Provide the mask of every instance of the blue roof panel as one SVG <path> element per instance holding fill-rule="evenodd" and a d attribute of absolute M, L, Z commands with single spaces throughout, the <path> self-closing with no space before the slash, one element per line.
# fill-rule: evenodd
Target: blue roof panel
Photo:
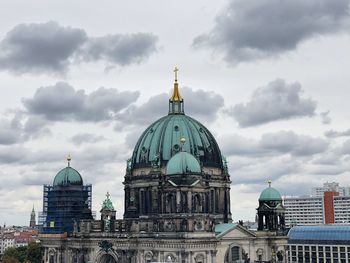
<path fill-rule="evenodd" d="M 288 234 L 290 240 L 316 240 L 323 241 L 321 240 L 334 241 L 350 241 L 350 225 L 320 225 L 318 226 L 296 226 L 291 229 Z"/>

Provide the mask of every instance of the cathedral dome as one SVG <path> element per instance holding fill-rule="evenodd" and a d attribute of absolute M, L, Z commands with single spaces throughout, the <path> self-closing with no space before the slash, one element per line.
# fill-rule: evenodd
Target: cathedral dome
<path fill-rule="evenodd" d="M 70 167 L 70 162 L 71 158 L 69 155 L 67 159 L 68 161 L 68 166 L 60 171 L 59 171 L 55 177 L 53 182 L 53 186 L 57 186 L 76 185 L 83 185 L 83 181 L 81 176 L 79 172 L 74 169 L 75 168 Z"/>
<path fill-rule="evenodd" d="M 184 114 L 184 108 L 183 99 L 180 94 L 178 89 L 177 82 L 175 82 L 173 95 L 169 100 L 169 114 L 159 119 L 149 126 L 142 134 L 135 146 L 131 160 L 130 168 L 133 169 L 149 167 L 156 165 L 163 168 L 171 158 L 173 156 L 182 150 L 196 157 L 202 166 L 207 167 L 214 167 L 222 169 L 223 167 L 221 152 L 215 139 L 206 127 L 196 120 Z M 180 146 L 180 138 L 186 138 L 184 145 Z"/>
<path fill-rule="evenodd" d="M 269 180 L 269 187 L 263 190 L 259 198 L 259 201 L 282 201 L 282 199 L 281 195 L 278 190 L 274 189 L 276 188 L 271 187 L 271 183 Z"/>
<path fill-rule="evenodd" d="M 205 126 L 192 118 L 183 114 L 175 114 L 169 113 L 169 115 L 159 119 L 148 127 L 143 133 L 139 139 L 134 149 L 132 159 L 132 168 L 148 167 L 154 162 L 159 162 L 161 166 L 165 165 L 171 158 L 181 150 L 180 141 L 180 137 L 185 137 L 186 141 L 182 147 L 183 150 L 195 156 L 199 159 L 203 166 L 222 168 L 222 159 L 220 150 L 215 139 Z"/>
<path fill-rule="evenodd" d="M 185 174 L 192 173 L 201 173 L 201 168 L 199 163 L 197 159 L 192 155 L 186 152 L 182 151 L 173 156 L 169 161 L 167 164 L 166 170 L 166 174 L 169 175 Z"/>

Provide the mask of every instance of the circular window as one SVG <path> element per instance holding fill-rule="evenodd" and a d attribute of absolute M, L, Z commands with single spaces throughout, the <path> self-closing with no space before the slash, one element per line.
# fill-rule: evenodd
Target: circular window
<path fill-rule="evenodd" d="M 146 147 L 142 147 L 142 149 L 141 149 L 143 153 L 146 153 L 147 152 L 147 148 Z"/>
<path fill-rule="evenodd" d="M 175 125 L 174 128 L 175 131 L 179 131 L 179 126 Z"/>
<path fill-rule="evenodd" d="M 180 146 L 177 144 L 176 143 L 173 147 L 174 150 L 177 151 L 180 149 Z"/>

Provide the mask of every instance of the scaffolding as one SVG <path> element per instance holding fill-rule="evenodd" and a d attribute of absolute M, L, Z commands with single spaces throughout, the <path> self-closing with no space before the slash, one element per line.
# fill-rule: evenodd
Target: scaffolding
<path fill-rule="evenodd" d="M 92 184 L 87 185 L 70 185 L 58 186 L 44 185 L 43 194 L 43 211 L 41 220 L 43 223 L 42 233 L 47 234 L 72 233 L 75 229 L 78 230 L 79 226 L 79 221 L 83 219 L 92 219 L 91 207 L 92 205 Z"/>

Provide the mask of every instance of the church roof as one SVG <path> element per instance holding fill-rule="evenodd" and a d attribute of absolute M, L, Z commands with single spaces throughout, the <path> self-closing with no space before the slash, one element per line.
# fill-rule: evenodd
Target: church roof
<path fill-rule="evenodd" d="M 215 225 L 215 233 L 218 237 L 219 234 L 220 236 L 225 234 L 231 230 L 236 228 L 237 226 L 237 224 L 231 223 L 222 223 L 224 224 L 219 224 Z"/>
<path fill-rule="evenodd" d="M 263 190 L 259 198 L 259 201 L 282 201 L 282 199 L 281 195 L 278 190 L 274 189 L 276 188 L 271 187 L 271 181 L 269 181 L 269 187 Z"/>
<path fill-rule="evenodd" d="M 67 167 L 58 172 L 54 179 L 53 186 L 74 185 L 82 185 L 83 183 L 82 177 L 81 176 L 78 171 L 71 167 Z"/>
<path fill-rule="evenodd" d="M 173 156 L 169 161 L 167 164 L 166 173 L 168 175 L 184 174 L 193 173 L 201 173 L 201 168 L 199 163 L 197 159 L 192 155 L 186 152 L 182 151 Z"/>
<path fill-rule="evenodd" d="M 70 166 L 71 156 L 70 158 L 70 154 L 67 158 L 68 164 L 68 166 L 60 171 L 59 171 L 55 177 L 53 182 L 53 186 L 57 186 L 76 185 L 83 185 L 83 181 L 81 176 L 79 172 Z"/>
<path fill-rule="evenodd" d="M 110 211 L 115 211 L 113 204 L 109 197 L 110 197 L 110 195 L 107 191 L 106 197 L 107 198 L 103 201 L 101 211 L 105 209 L 108 209 Z"/>
<path fill-rule="evenodd" d="M 349 242 L 350 238 L 350 225 L 319 225 L 315 226 L 296 226 L 290 229 L 288 236 L 290 241 L 299 240 L 304 240 L 327 241 L 345 241 Z"/>

